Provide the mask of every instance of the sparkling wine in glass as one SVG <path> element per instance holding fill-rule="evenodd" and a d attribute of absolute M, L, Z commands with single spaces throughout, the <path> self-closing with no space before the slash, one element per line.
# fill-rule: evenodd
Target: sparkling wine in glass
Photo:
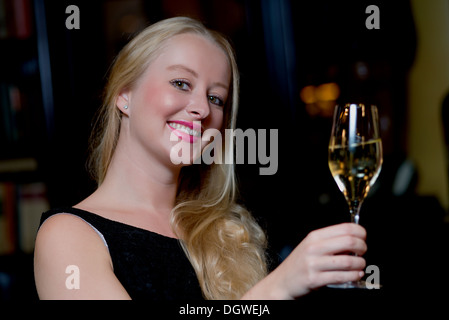
<path fill-rule="evenodd" d="M 330 139 L 328 156 L 329 167 L 333 177 L 344 196 L 348 204 L 352 222 L 359 224 L 359 214 L 362 203 L 368 194 L 371 186 L 374 184 L 380 172 L 383 160 L 382 153 L 382 146 L 379 129 L 379 124 L 377 107 L 373 105 L 368 105 L 352 103 L 351 104 L 337 105 L 334 112 L 333 125 Z M 366 288 L 365 281 L 359 281 L 340 284 L 328 285 L 334 288 Z"/>

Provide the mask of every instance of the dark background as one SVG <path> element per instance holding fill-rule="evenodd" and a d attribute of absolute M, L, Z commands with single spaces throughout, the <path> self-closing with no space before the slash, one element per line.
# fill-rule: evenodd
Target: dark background
<path fill-rule="evenodd" d="M 271 176 L 260 176 L 258 165 L 237 165 L 242 202 L 249 208 L 267 232 L 273 267 L 312 230 L 349 220 L 347 206 L 330 174 L 327 164 L 327 147 L 331 126 L 329 104 L 357 99 L 377 104 L 382 119 L 388 119 L 389 127 L 382 130 L 384 150 L 384 166 L 376 184 L 362 208 L 360 223 L 368 230 L 367 264 L 377 265 L 380 269 L 381 290 L 341 292 L 324 288 L 313 293 L 308 299 L 322 300 L 335 298 L 386 301 L 398 296 L 409 298 L 433 296 L 447 281 L 448 231 L 444 221 L 445 211 L 435 197 L 418 195 L 415 191 L 419 173 L 414 170 L 407 188 L 398 193 L 392 191 L 398 168 L 408 159 L 406 146 L 407 94 L 407 77 L 415 57 L 417 41 L 410 1 L 281 1 L 259 0 L 124 1 L 116 0 L 88 1 L 55 1 L 31 0 L 34 27 L 31 40 L 22 43 L 13 39 L 1 40 L 0 56 L 3 78 L 21 83 L 32 81 L 34 119 L 31 132 L 21 145 L 9 144 L 0 158 L 13 158 L 25 153 L 38 159 L 38 170 L 30 174 L 3 175 L 1 180 L 43 180 L 47 188 L 47 195 L 51 207 L 74 205 L 92 192 L 96 186 L 88 176 L 85 166 L 89 137 L 95 112 L 101 104 L 101 96 L 109 67 L 114 57 L 132 35 L 148 25 L 162 19 L 179 15 L 188 15 L 227 35 L 235 46 L 241 74 L 241 100 L 238 121 L 239 128 L 279 129 L 278 173 Z M 0 268 L 14 280 L 3 291 L 3 299 L 37 299 L 32 278 L 32 256 L 18 253 L 0 259 Z M 37 44 L 48 44 L 51 80 L 45 86 L 38 67 L 29 77 L 15 72 L 7 61 L 13 60 L 26 61 L 38 57 Z M 321 104 L 306 104 L 301 98 L 301 88 L 335 82 L 340 90 L 337 99 Z M 371 4 L 378 5 L 381 15 L 381 29 L 367 30 L 365 8 Z M 67 5 L 77 5 L 80 10 L 80 30 L 68 30 L 65 26 Z M 43 41 L 37 32 L 44 26 L 48 42 Z M 50 82 L 50 103 L 43 97 Z M 45 8 L 44 13 L 36 13 L 37 6 Z"/>

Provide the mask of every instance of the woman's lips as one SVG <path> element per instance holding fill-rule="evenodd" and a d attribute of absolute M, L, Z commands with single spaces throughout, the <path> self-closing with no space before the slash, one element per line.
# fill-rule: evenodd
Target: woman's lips
<path fill-rule="evenodd" d="M 180 138 L 184 141 L 191 143 L 195 143 L 201 136 L 201 121 L 188 122 L 188 121 L 177 120 L 175 121 L 168 121 L 167 124 L 170 129 Z"/>

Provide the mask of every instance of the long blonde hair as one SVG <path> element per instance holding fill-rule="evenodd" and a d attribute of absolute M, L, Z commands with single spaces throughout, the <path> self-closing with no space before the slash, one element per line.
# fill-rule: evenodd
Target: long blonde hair
<path fill-rule="evenodd" d="M 240 297 L 267 274 L 265 253 L 266 241 L 265 235 L 255 220 L 245 208 L 236 203 L 237 191 L 236 179 L 233 164 L 222 164 L 214 163 L 210 165 L 193 165 L 181 168 L 176 204 L 172 212 L 172 227 L 178 234 L 181 243 L 196 273 L 205 298 L 210 299 L 236 299 Z M 118 140 L 120 129 L 121 114 L 116 105 L 117 97 L 123 89 L 132 89 L 150 63 L 157 55 L 165 40 L 173 36 L 185 33 L 194 33 L 202 36 L 214 43 L 226 53 L 232 70 L 232 83 L 225 111 L 223 129 L 235 129 L 238 101 L 239 75 L 233 49 L 227 40 L 216 32 L 208 29 L 201 23 L 193 19 L 184 17 L 177 17 L 164 20 L 147 27 L 127 44 L 118 55 L 113 64 L 105 91 L 104 103 L 100 109 L 91 142 L 91 156 L 89 161 L 90 167 L 98 184 L 101 184 L 106 174 Z M 221 151 L 227 159 L 233 159 L 234 146 L 231 140 L 231 145 Z"/>

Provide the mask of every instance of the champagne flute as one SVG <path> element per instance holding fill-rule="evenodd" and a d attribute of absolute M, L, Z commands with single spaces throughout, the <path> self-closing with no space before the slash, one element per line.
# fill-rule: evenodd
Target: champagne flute
<path fill-rule="evenodd" d="M 338 105 L 335 107 L 332 130 L 330 140 L 328 158 L 330 171 L 340 190 L 343 194 L 348 204 L 352 222 L 359 224 L 359 214 L 362 203 L 368 194 L 371 186 L 374 184 L 380 172 L 383 160 L 382 153 L 382 146 L 379 129 L 378 113 L 377 106 L 352 103 L 343 105 Z M 355 281 L 341 284 L 333 284 L 328 286 L 334 288 L 366 288 L 365 281 Z"/>

